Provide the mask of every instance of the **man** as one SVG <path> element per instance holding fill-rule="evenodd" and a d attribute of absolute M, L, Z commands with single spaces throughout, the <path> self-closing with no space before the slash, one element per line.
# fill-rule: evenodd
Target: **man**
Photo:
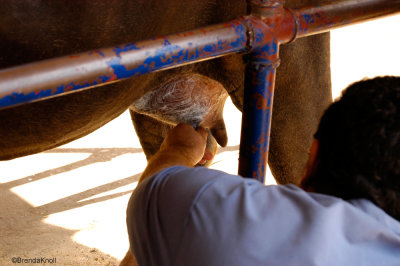
<path fill-rule="evenodd" d="M 227 174 L 222 172 L 201 167 L 190 168 L 201 160 L 211 158 L 205 150 L 206 131 L 202 128 L 195 130 L 189 125 L 181 124 L 170 131 L 157 154 L 150 160 L 128 205 L 127 220 L 131 248 L 140 265 L 361 265 L 400 265 L 400 78 L 384 77 L 359 82 L 352 85 L 345 91 L 341 99 L 330 106 L 322 118 L 311 149 L 309 161 L 300 188 L 293 185 L 265 186 L 257 181 Z"/>

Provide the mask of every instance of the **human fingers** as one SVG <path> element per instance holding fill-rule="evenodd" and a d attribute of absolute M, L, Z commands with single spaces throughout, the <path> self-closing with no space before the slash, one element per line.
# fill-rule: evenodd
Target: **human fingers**
<path fill-rule="evenodd" d="M 193 143 L 201 142 L 201 139 L 206 139 L 207 133 L 205 129 L 201 127 L 200 126 L 197 130 L 192 126 L 188 124 L 182 123 L 180 123 L 174 128 L 170 131 L 168 135 L 172 135 L 170 137 L 174 139 L 178 142 L 184 143 L 186 142 L 191 143 L 195 142 Z"/>
<path fill-rule="evenodd" d="M 160 152 L 166 152 L 169 154 L 174 154 L 182 156 L 186 158 L 186 161 L 190 162 L 190 164 L 194 165 L 201 160 L 204 155 L 205 151 L 207 135 L 207 131 L 203 128 L 199 128 L 196 130 L 191 126 L 187 124 L 179 124 L 168 132 L 166 139 L 163 142 L 160 148 Z M 206 156 L 207 159 L 210 156 Z"/>
<path fill-rule="evenodd" d="M 206 129 L 203 127 L 199 126 L 196 130 L 197 133 L 200 134 L 204 141 L 208 140 L 207 139 L 208 134 Z"/>
<path fill-rule="evenodd" d="M 178 146 L 190 148 L 191 147 L 193 148 L 199 146 L 205 146 L 207 136 L 207 132 L 204 128 L 200 128 L 200 127 L 196 130 L 189 124 L 180 123 L 175 127 L 169 131 L 165 140 L 164 141 L 163 146 L 165 147 Z"/>

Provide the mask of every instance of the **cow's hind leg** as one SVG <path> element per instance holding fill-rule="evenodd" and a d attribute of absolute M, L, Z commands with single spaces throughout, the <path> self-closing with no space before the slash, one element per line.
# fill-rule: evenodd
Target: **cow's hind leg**
<path fill-rule="evenodd" d="M 136 266 L 138 265 L 136 260 L 132 253 L 131 253 L 130 249 L 129 249 L 126 254 L 122 261 L 120 262 L 119 266 Z"/>
<path fill-rule="evenodd" d="M 330 39 L 328 33 L 300 39 L 293 43 L 288 45 L 283 45 L 280 53 L 281 59 L 281 65 L 277 70 L 277 74 L 272 125 L 269 160 L 271 171 L 278 183 L 282 184 L 291 183 L 298 184 L 308 158 L 308 152 L 320 118 L 324 110 L 332 101 L 331 91 L 330 68 Z"/>

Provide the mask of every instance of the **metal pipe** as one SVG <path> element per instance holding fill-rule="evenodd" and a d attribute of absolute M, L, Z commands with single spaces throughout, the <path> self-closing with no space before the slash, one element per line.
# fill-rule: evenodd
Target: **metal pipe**
<path fill-rule="evenodd" d="M 188 32 L 100 50 L 33 63 L 0 71 L 0 109 L 8 107 L 100 85 L 121 79 L 196 62 L 210 59 L 232 53 L 248 51 L 265 45 L 265 41 L 254 37 L 255 27 L 261 27 L 265 40 L 271 40 L 275 33 L 269 31 L 269 18 L 262 18 L 256 14 L 228 22 Z M 400 11 L 400 0 L 349 0 L 329 4 L 318 7 L 309 7 L 284 11 L 282 22 L 279 29 L 278 39 L 279 43 L 289 42 L 297 37 L 301 37 L 319 33 L 349 24 L 390 14 Z"/>
<path fill-rule="evenodd" d="M 297 38 L 308 36 L 325 32 L 342 27 L 347 25 L 354 24 L 394 14 L 400 11 L 400 0 L 348 0 L 346 1 L 333 1 L 320 6 L 310 7 L 303 7 L 285 11 L 283 21 L 279 33 L 279 42 L 283 43 L 288 41 L 288 32 L 293 37 L 294 30 L 299 31 L 295 34 Z"/>
<path fill-rule="evenodd" d="M 290 42 L 299 37 L 315 34 L 345 25 L 389 14 L 395 10 L 399 10 L 400 1 L 397 1 L 397 8 L 392 1 L 350 1 L 328 4 L 318 7 L 308 7 L 292 10 L 288 9 L 282 10 L 283 1 L 275 0 L 248 0 L 252 15 L 259 17 L 269 28 L 263 32 L 266 45 L 262 48 L 256 47 L 251 54 L 246 70 L 241 138 L 239 158 L 239 175 L 256 179 L 264 183 L 268 156 L 273 100 L 275 73 L 279 61 L 278 52 L 280 43 Z M 266 27 L 253 25 L 258 29 Z"/>
<path fill-rule="evenodd" d="M 255 48 L 247 57 L 248 62 L 246 66 L 244 96 L 242 118 L 242 126 L 239 157 L 239 163 L 238 174 L 244 177 L 250 177 L 258 180 L 264 183 L 268 157 L 270 132 L 271 128 L 276 69 L 279 64 L 279 47 L 278 36 L 284 10 L 283 7 L 283 1 L 275 0 L 248 0 L 252 14 L 260 18 L 269 27 L 264 27 L 260 25 L 249 24 L 255 29 L 254 35 L 264 40 L 264 45 L 260 47 Z"/>
<path fill-rule="evenodd" d="M 270 43 L 269 48 L 271 52 L 263 63 L 259 58 L 263 58 L 260 53 L 254 53 L 250 56 L 258 56 L 250 59 L 246 67 L 244 96 L 242 118 L 242 126 L 239 157 L 239 167 L 238 171 L 239 175 L 256 179 L 264 184 L 268 157 L 270 132 L 271 128 L 274 92 L 276 69 L 279 64 L 278 53 L 279 45 L 276 43 Z"/>
<path fill-rule="evenodd" d="M 247 30 L 245 24 L 238 20 L 212 26 L 197 30 L 153 39 L 74 55 L 61 57 L 16 67 L 0 71 L 0 108 L 12 106 L 58 95 L 108 83 L 114 81 L 186 64 L 238 52 L 243 52 L 247 50 Z"/>

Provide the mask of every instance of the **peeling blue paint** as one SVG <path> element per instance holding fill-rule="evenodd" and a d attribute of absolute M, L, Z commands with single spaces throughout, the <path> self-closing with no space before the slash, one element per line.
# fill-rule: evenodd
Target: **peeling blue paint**
<path fill-rule="evenodd" d="M 98 50 L 94 51 L 92 51 L 88 52 L 88 56 L 89 55 L 97 54 L 103 57 L 105 57 L 105 55 L 102 51 Z"/>
<path fill-rule="evenodd" d="M 131 44 L 127 44 L 122 47 L 118 46 L 113 49 L 113 51 L 117 54 L 115 55 L 120 56 L 121 53 L 124 52 L 135 50 L 139 50 L 141 49 L 136 46 L 136 43 L 129 43 Z"/>
<path fill-rule="evenodd" d="M 168 39 L 165 39 L 164 42 L 164 46 L 171 45 L 171 44 Z"/>
<path fill-rule="evenodd" d="M 244 177 L 250 177 L 258 180 L 264 182 L 267 164 L 267 159 L 269 144 L 270 128 L 272 116 L 272 111 L 274 80 L 267 80 L 275 75 L 276 68 L 271 64 L 259 68 L 249 65 L 246 70 L 245 83 L 245 88 L 242 124 L 242 136 L 240 145 L 239 164 L 239 174 Z"/>
<path fill-rule="evenodd" d="M 315 22 L 313 17 L 311 16 L 313 15 L 306 14 L 302 14 L 302 15 L 304 19 L 307 23 L 308 24 L 314 23 Z"/>
<path fill-rule="evenodd" d="M 78 90 L 84 88 L 97 85 L 108 81 L 112 79 L 112 77 L 106 76 L 104 75 L 99 77 L 99 81 L 97 80 L 90 82 L 85 82 L 78 84 L 72 82 L 68 84 L 62 84 L 57 86 L 55 90 L 51 89 L 47 89 L 41 90 L 37 92 L 24 93 L 20 92 L 12 92 L 11 95 L 8 95 L 0 99 L 0 107 L 5 106 L 12 106 L 24 103 L 28 103 L 45 98 Z"/>
<path fill-rule="evenodd" d="M 105 54 L 100 50 L 95 50 L 97 51 L 92 51 L 87 54 L 91 55 L 94 54 L 98 54 L 103 57 L 105 57 Z"/>
<path fill-rule="evenodd" d="M 107 62 L 107 65 L 113 69 L 114 73 L 117 77 L 117 79 L 120 79 L 129 77 L 134 75 L 135 73 L 135 71 L 128 71 L 125 66 L 121 65 L 120 60 L 121 62 L 121 58 L 117 57 Z"/>
<path fill-rule="evenodd" d="M 102 51 L 98 50 L 99 51 L 95 51 L 103 57 L 105 57 L 105 55 Z"/>
<path fill-rule="evenodd" d="M 242 47 L 246 45 L 247 41 L 247 31 L 246 27 L 242 24 L 238 24 L 238 25 L 230 24 L 232 25 L 230 26 L 234 28 L 236 33 L 238 36 L 238 37 L 235 42 L 231 42 L 231 46 L 234 47 Z"/>
<path fill-rule="evenodd" d="M 26 94 L 18 92 L 14 92 L 10 95 L 8 95 L 0 99 L 0 106 L 9 106 L 16 105 L 21 103 L 30 102 L 44 97 L 48 97 L 53 95 L 52 90 L 48 89 L 50 90 L 43 90 L 38 93 L 33 92 Z"/>
<path fill-rule="evenodd" d="M 243 103 L 242 134 L 239 157 L 239 174 L 244 177 L 249 177 L 264 182 L 267 165 L 267 158 L 268 154 L 273 102 L 275 74 L 279 61 L 278 56 L 279 44 L 276 36 L 269 40 L 265 40 L 262 31 L 255 30 L 255 42 L 263 45 L 254 49 L 248 57 L 249 61 L 246 68 L 244 96 Z"/>
<path fill-rule="evenodd" d="M 50 96 L 65 93 L 115 80 L 128 78 L 173 66 L 180 63 L 187 62 L 192 62 L 196 60 L 231 52 L 244 51 L 247 47 L 247 27 L 242 23 L 243 19 L 237 21 L 233 21 L 224 25 L 224 27 L 234 29 L 234 35 L 230 37 L 229 41 L 223 39 L 223 37 L 213 35 L 212 31 L 202 30 L 205 39 L 209 33 L 211 38 L 216 38 L 216 42 L 202 47 L 196 47 L 196 40 L 190 40 L 191 34 L 187 35 L 188 41 L 184 47 L 176 44 L 166 37 L 152 38 L 161 44 L 158 49 L 146 50 L 147 46 L 140 46 L 140 44 L 132 43 L 117 46 L 109 50 L 97 50 L 89 52 L 85 54 L 78 55 L 68 58 L 72 61 L 75 58 L 87 56 L 98 56 L 111 58 L 106 61 L 105 66 L 112 69 L 113 75 L 101 75 L 95 80 L 90 80 L 87 82 L 79 83 L 71 82 L 67 84 L 61 84 L 54 88 L 44 90 L 39 93 L 16 93 L 11 96 L 3 98 L 0 107 L 8 106 L 31 101 Z M 146 57 L 142 63 L 139 62 L 129 70 L 127 66 L 122 64 L 125 52 L 135 51 L 133 50 L 143 50 Z M 113 58 L 108 51 L 115 53 Z M 198 34 L 194 38 L 201 38 L 202 36 Z M 181 35 L 174 35 L 170 38 L 174 38 L 177 36 L 181 37 Z M 262 40 L 263 36 L 258 36 Z"/>

